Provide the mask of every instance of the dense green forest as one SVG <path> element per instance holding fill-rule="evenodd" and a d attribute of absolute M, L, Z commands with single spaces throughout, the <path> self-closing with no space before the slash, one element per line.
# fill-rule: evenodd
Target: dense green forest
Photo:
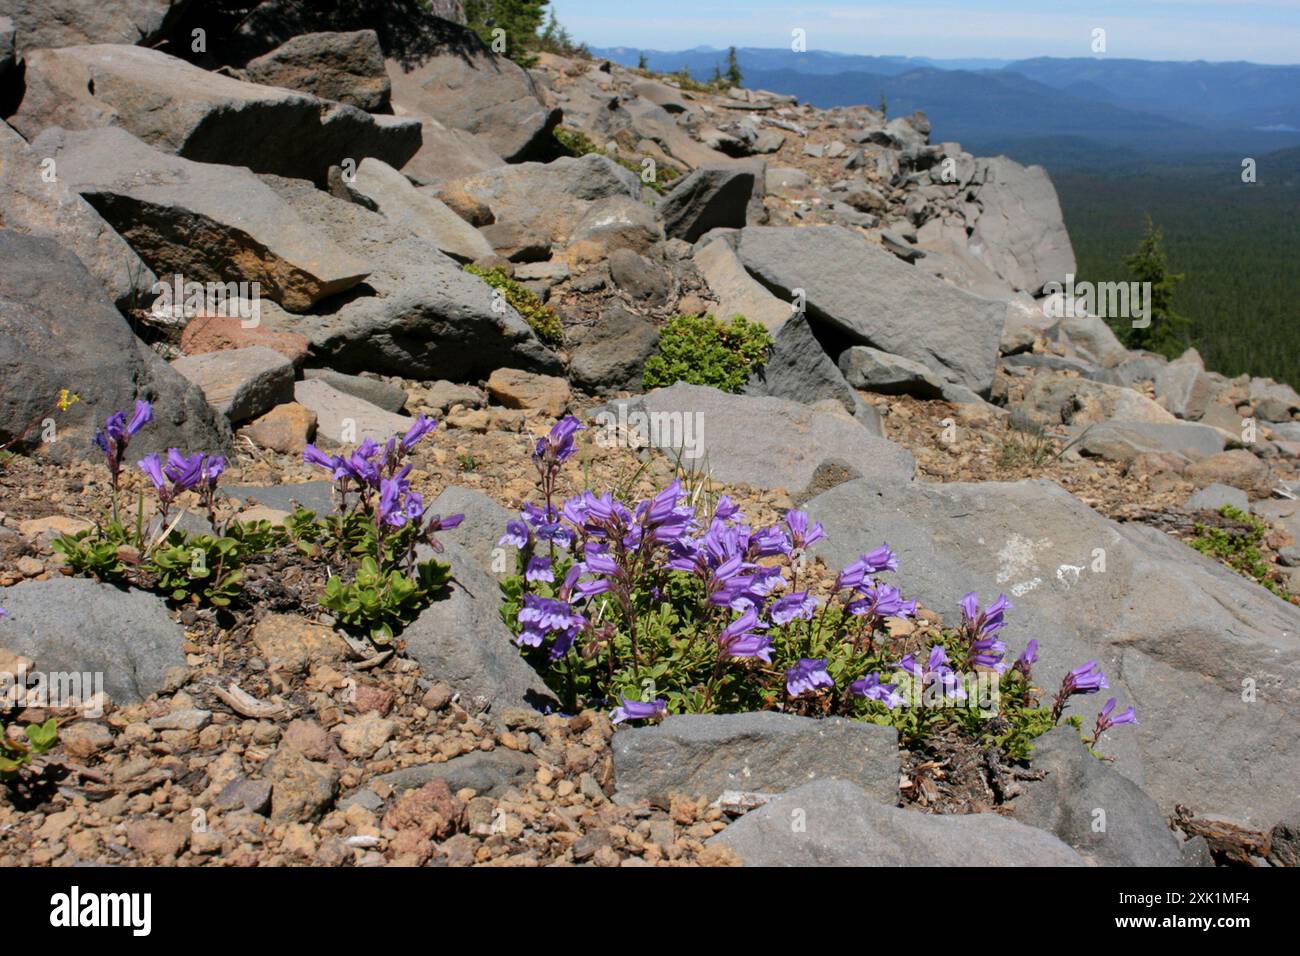
<path fill-rule="evenodd" d="M 1300 151 L 1290 150 L 1259 158 L 1256 183 L 1242 183 L 1240 159 L 1183 164 L 1143 164 L 1141 168 L 1101 173 L 1051 168 L 1078 261 L 1080 278 L 1093 281 L 1129 279 L 1124 262 L 1142 240 L 1148 214 L 1162 231 L 1170 269 L 1187 277 L 1177 289 L 1176 309 L 1192 320 L 1189 337 L 1210 368 L 1231 375 L 1245 373 L 1270 376 L 1300 388 Z"/>

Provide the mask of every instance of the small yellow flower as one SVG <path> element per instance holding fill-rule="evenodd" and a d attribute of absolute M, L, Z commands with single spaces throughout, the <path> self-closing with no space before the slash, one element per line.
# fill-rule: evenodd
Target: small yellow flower
<path fill-rule="evenodd" d="M 80 400 L 79 396 L 66 388 L 60 390 L 57 406 L 60 411 L 65 411 Z"/>

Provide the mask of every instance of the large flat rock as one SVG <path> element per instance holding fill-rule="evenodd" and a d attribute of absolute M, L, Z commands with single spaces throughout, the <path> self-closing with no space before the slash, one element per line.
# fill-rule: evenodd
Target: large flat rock
<path fill-rule="evenodd" d="M 774 793 L 792 790 L 812 780 L 831 779 L 851 781 L 879 801 L 891 803 L 897 800 L 899 773 L 898 735 L 894 728 L 840 718 L 814 719 L 768 711 L 742 714 L 670 716 L 657 726 L 621 728 L 613 741 L 617 795 L 621 801 L 664 800 L 674 794 L 715 799 L 726 791 Z"/>
<path fill-rule="evenodd" d="M 26 91 L 20 108 L 9 122 L 30 141 L 49 127 L 77 130 L 119 126 L 157 149 L 200 162 L 245 166 L 252 170 L 309 179 L 324 184 L 329 167 L 373 156 L 400 167 L 420 148 L 419 121 L 389 116 L 375 117 L 355 107 L 280 88 L 249 83 L 206 70 L 148 47 L 99 44 L 30 51 L 26 59 Z"/>
<path fill-rule="evenodd" d="M 811 517 L 824 523 L 828 537 L 813 549 L 834 570 L 886 540 L 898 553 L 901 568 L 896 577 L 905 594 L 957 621 L 959 599 L 973 589 L 986 601 L 1003 591 L 1016 605 L 1001 636 L 1017 654 L 1030 638 L 1038 639 L 1041 659 L 1034 669 L 1035 683 L 1052 695 L 1066 670 L 1097 659 L 1109 677 L 1111 691 L 1074 699 L 1067 712 L 1080 715 L 1088 728 L 1109 695 L 1136 707 L 1140 725 L 1120 727 L 1103 738 L 1102 751 L 1116 759 L 1114 767 L 1151 794 L 1166 813 L 1180 802 L 1205 815 L 1265 826 L 1294 801 L 1300 756 L 1291 745 L 1300 727 L 1300 609 L 1151 527 L 1109 521 L 1051 482 L 924 484 L 857 481 L 840 485 L 806 504 Z"/>
<path fill-rule="evenodd" d="M 902 261 L 857 233 L 839 226 L 810 227 L 748 227 L 742 231 L 737 253 L 747 270 L 779 296 L 794 302 L 796 289 L 803 289 L 808 320 L 840 336 L 844 345 L 864 344 L 926 364 L 943 380 L 962 385 L 983 396 L 990 394 L 1006 312 L 1006 305 L 972 296 Z"/>
<path fill-rule="evenodd" d="M 672 455 L 680 453 L 685 465 L 708 471 L 715 480 L 765 489 L 783 488 L 796 497 L 810 496 L 856 476 L 891 485 L 910 482 L 916 465 L 910 453 L 839 411 L 828 411 L 780 398 L 727 394 L 716 389 L 680 383 L 633 398 L 610 403 L 602 420 L 612 429 L 626 428 Z"/>
<path fill-rule="evenodd" d="M 736 821 L 709 841 L 733 848 L 745 866 L 872 866 L 876 867 L 1049 866 L 1084 866 L 1081 856 L 1053 835 L 994 814 L 942 815 L 898 808 L 879 801 L 848 781 L 821 779 L 784 794 Z"/>
<path fill-rule="evenodd" d="M 297 311 L 358 284 L 370 270 L 370 266 L 309 226 L 249 169 L 192 161 L 154 149 L 121 128 L 71 132 L 52 130 L 37 140 L 37 150 L 55 159 L 60 177 L 90 202 L 156 271 L 169 277 L 179 273 L 185 282 L 259 282 L 261 295 Z"/>

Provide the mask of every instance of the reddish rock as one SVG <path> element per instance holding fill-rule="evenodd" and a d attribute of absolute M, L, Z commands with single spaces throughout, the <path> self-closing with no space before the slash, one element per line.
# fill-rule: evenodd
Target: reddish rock
<path fill-rule="evenodd" d="M 189 322 L 182 333 L 180 344 L 186 354 L 193 355 L 239 348 L 262 346 L 276 350 L 300 368 L 307 355 L 309 346 L 308 338 L 298 333 L 274 330 L 262 325 L 246 328 L 239 316 L 198 315 Z M 264 310 L 268 304 L 262 303 Z"/>

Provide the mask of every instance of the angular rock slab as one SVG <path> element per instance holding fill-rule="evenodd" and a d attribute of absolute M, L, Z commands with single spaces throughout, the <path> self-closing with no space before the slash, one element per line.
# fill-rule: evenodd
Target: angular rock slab
<path fill-rule="evenodd" d="M 369 158 L 361 162 L 351 186 L 376 204 L 380 213 L 394 223 L 407 228 L 416 235 L 433 243 L 444 253 L 457 259 L 468 262 L 493 256 L 493 249 L 484 236 L 435 197 L 419 190 L 401 173 L 380 160 Z"/>
<path fill-rule="evenodd" d="M 864 344 L 926 364 L 943 380 L 963 385 L 986 398 L 992 385 L 1006 313 L 1006 305 L 972 296 L 903 262 L 855 232 L 839 226 L 808 227 L 747 227 L 742 231 L 737 253 L 744 266 L 762 283 L 783 298 L 794 301 L 796 289 L 803 289 L 808 318 L 815 326 L 825 326 L 846 340 L 845 345 Z"/>
<path fill-rule="evenodd" d="M 163 688 L 168 669 L 185 666 L 183 628 L 172 620 L 162 599 L 148 592 L 119 588 L 82 578 L 59 577 L 0 589 L 0 605 L 7 609 L 9 617 L 0 620 L 0 646 L 35 660 L 35 670 L 48 676 L 57 672 L 102 675 L 103 689 L 117 705 L 135 704 Z"/>
<path fill-rule="evenodd" d="M 1217 454 L 1223 450 L 1224 440 L 1219 430 L 1207 426 L 1185 422 L 1169 423 L 1107 421 L 1090 426 L 1084 431 L 1077 447 L 1081 452 L 1114 461 L 1127 461 L 1143 454 L 1175 453 L 1194 460 Z"/>
<path fill-rule="evenodd" d="M 103 44 L 32 51 L 27 57 L 26 90 L 21 107 L 9 122 L 30 141 L 50 127 L 79 130 L 111 126 L 121 127 L 157 149 L 199 162 L 218 163 L 324 183 L 330 166 L 374 156 L 400 168 L 420 147 L 420 123 L 392 116 L 374 117 L 354 107 L 279 88 L 248 83 L 191 65 L 185 61 L 146 47 Z"/>
<path fill-rule="evenodd" d="M 513 163 L 529 159 L 544 148 L 546 139 L 562 117 L 560 111 L 546 105 L 532 75 L 505 57 L 496 55 L 468 28 L 437 20 L 438 28 L 446 34 L 444 42 L 428 55 L 402 62 L 391 58 L 387 64 L 395 106 L 436 119 L 447 126 L 482 136 L 502 158 Z"/>
<path fill-rule="evenodd" d="M 681 454 L 684 466 L 707 470 L 717 482 L 743 484 L 762 489 L 784 488 L 795 498 L 814 495 L 838 483 L 858 477 L 890 485 L 911 482 L 916 464 L 910 453 L 844 415 L 777 398 L 728 394 L 712 388 L 681 383 L 634 398 L 610 403 L 597 418 L 598 427 L 635 432 L 671 455 Z"/>
<path fill-rule="evenodd" d="M 425 380 L 442 379 L 461 381 L 485 377 L 501 366 L 554 374 L 564 368 L 558 357 L 544 346 L 516 311 L 500 302 L 491 286 L 463 270 L 434 245 L 361 206 L 338 199 L 302 181 L 270 176 L 261 177 L 323 241 L 332 240 L 352 255 L 372 260 L 373 270 L 361 289 L 323 305 L 316 314 L 295 316 L 277 330 L 306 334 L 320 364 L 345 372 L 373 371 Z"/>
<path fill-rule="evenodd" d="M 293 398 L 294 372 L 292 362 L 280 353 L 263 345 L 248 348 L 232 349 L 181 357 L 171 362 L 173 369 L 202 389 L 209 404 L 224 414 L 233 424 L 256 417 Z"/>
<path fill-rule="evenodd" d="M 757 181 L 753 170 L 731 166 L 714 166 L 698 169 L 682 178 L 658 201 L 658 211 L 664 222 L 664 230 L 668 236 L 694 242 L 713 228 L 740 228 L 746 225 L 747 209 Z"/>
<path fill-rule="evenodd" d="M 970 243 L 979 250 L 985 263 L 1018 290 L 1036 294 L 1049 282 L 1065 283 L 1067 275 L 1077 273 L 1076 262 L 1055 189 L 1045 169 L 1040 166 L 1025 167 L 1005 157 L 979 159 L 974 192 L 982 209 Z"/>
<path fill-rule="evenodd" d="M 1039 641 L 1040 662 L 1034 667 L 1034 682 L 1051 695 L 1067 670 L 1096 658 L 1109 677 L 1110 691 L 1073 699 L 1066 713 L 1080 715 L 1088 728 L 1108 696 L 1136 707 L 1139 725 L 1117 728 L 1103 738 L 1101 751 L 1116 759 L 1115 768 L 1150 793 L 1166 813 L 1181 802 L 1206 815 L 1265 826 L 1294 799 L 1294 781 L 1300 777 L 1300 755 L 1290 743 L 1300 731 L 1300 609 L 1151 527 L 1107 520 L 1051 482 L 902 484 L 856 481 L 840 485 L 806 504 L 810 516 L 824 524 L 828 537 L 812 550 L 834 570 L 886 541 L 899 555 L 900 571 L 892 576 L 906 595 L 956 621 L 961 596 L 975 590 L 985 604 L 1002 591 L 1016 605 L 1001 636 L 1016 655 L 1031 637 Z"/>
<path fill-rule="evenodd" d="M 310 33 L 294 37 L 272 51 L 248 62 L 244 71 L 245 78 L 251 83 L 286 88 L 351 105 L 368 112 L 378 112 L 387 107 L 391 91 L 377 34 L 372 29 L 343 33 Z"/>
<path fill-rule="evenodd" d="M 31 447 L 56 460 L 83 458 L 103 460 L 93 435 L 111 413 L 122 409 L 129 415 L 137 397 L 154 402 L 154 420 L 133 438 L 130 453 L 132 463 L 143 454 L 176 446 L 189 453 L 229 451 L 230 426 L 208 406 L 200 390 L 188 382 L 138 339 L 78 257 L 52 240 L 0 229 L 0 408 L 0 444 L 20 438 L 17 447 Z M 55 413 L 54 407 L 61 388 L 67 388 L 81 396 L 69 409 Z M 43 421 L 53 418 L 55 442 L 42 441 Z"/>
<path fill-rule="evenodd" d="M 555 698 L 538 675 L 521 655 L 500 615 L 502 597 L 498 581 L 480 567 L 473 554 L 446 539 L 443 553 L 435 557 L 451 566 L 453 577 L 449 594 L 428 607 L 398 635 L 405 646 L 405 653 L 419 664 L 426 677 L 446 682 L 457 692 L 472 698 L 482 698 L 495 707 L 525 706 L 542 707 Z M 433 556 L 426 548 L 420 559 Z"/>
<path fill-rule="evenodd" d="M 312 378 L 293 383 L 293 399 L 316 414 L 318 440 L 325 446 L 351 446 L 369 438 L 381 445 L 395 435 L 402 436 L 412 423 L 413 419 L 395 414 L 354 395 L 338 390 L 324 379 Z"/>
<path fill-rule="evenodd" d="M 120 128 L 72 132 L 53 130 L 39 138 L 33 148 L 55 159 L 60 177 L 92 204 L 159 273 L 182 276 L 185 282 L 259 282 L 261 294 L 291 310 L 302 309 L 359 283 L 371 269 L 365 261 L 346 252 L 303 221 L 249 170 L 231 166 L 194 162 L 153 149 Z"/>
<path fill-rule="evenodd" d="M 1103 761 L 1089 753 L 1074 727 L 1059 727 L 1034 741 L 1031 768 L 1045 773 L 1044 780 L 1025 782 L 1025 792 L 1011 801 L 1012 817 L 1024 824 L 1051 832 L 1091 861 L 1106 866 L 1179 866 L 1183 864 L 1179 841 L 1169 827 L 1167 817 L 1146 793 Z"/>
<path fill-rule="evenodd" d="M 740 714 L 670 716 L 656 726 L 620 728 L 613 740 L 616 793 L 618 801 L 663 800 L 674 794 L 715 799 L 727 790 L 779 794 L 815 780 L 830 779 L 850 781 L 876 800 L 891 803 L 897 800 L 899 773 L 898 734 L 894 728 L 840 718 L 813 719 L 772 712 L 757 712 Z"/>
<path fill-rule="evenodd" d="M 784 794 L 742 817 L 708 841 L 733 848 L 745 866 L 922 866 L 945 867 L 976 866 L 1084 866 L 1083 858 L 1053 835 L 993 814 L 941 815 L 894 807 L 881 802 L 848 781 L 819 779 Z"/>
<path fill-rule="evenodd" d="M 155 275 L 92 206 L 60 179 L 48 182 L 44 174 L 43 159 L 11 128 L 0 120 L 0 181 L 6 186 L 0 193 L 0 222 L 8 229 L 54 239 L 74 252 L 119 308 L 128 309 L 152 301 Z"/>
<path fill-rule="evenodd" d="M 16 30 L 17 49 L 20 54 L 28 49 L 65 47 L 89 43 L 150 44 L 162 38 L 167 28 L 185 7 L 183 0 L 103 0 L 90 4 L 77 0 L 5 0 L 5 13 L 12 17 Z"/>

